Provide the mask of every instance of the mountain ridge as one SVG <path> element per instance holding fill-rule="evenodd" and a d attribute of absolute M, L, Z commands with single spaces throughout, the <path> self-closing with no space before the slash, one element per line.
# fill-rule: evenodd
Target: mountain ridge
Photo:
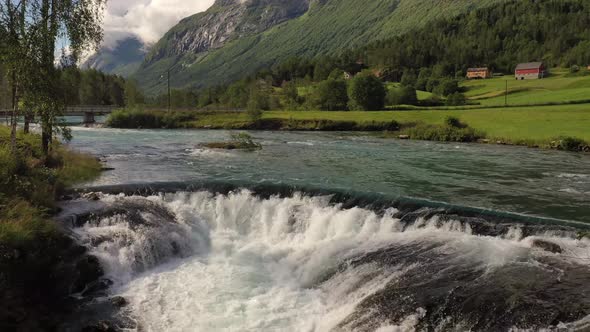
<path fill-rule="evenodd" d="M 136 37 L 129 37 L 120 41 L 113 47 L 103 47 L 85 61 L 80 67 L 84 69 L 96 69 L 104 72 L 110 74 L 120 75 L 124 77 L 130 76 L 139 69 L 149 50 L 149 45 L 146 45 Z"/>
<path fill-rule="evenodd" d="M 197 88 L 228 83 L 233 80 L 252 74 L 256 71 L 285 60 L 292 56 L 312 57 L 336 53 L 410 31 L 436 19 L 455 16 L 468 11 L 502 2 L 507 0 L 366 0 L 359 11 L 358 0 L 320 0 L 304 1 L 306 7 L 296 7 L 296 14 L 280 16 L 269 24 L 253 19 L 260 24 L 245 30 L 238 29 L 242 22 L 253 23 L 252 18 L 259 17 L 270 10 L 274 13 L 290 13 L 285 8 L 297 5 L 298 1 L 250 0 L 239 4 L 231 0 L 219 0 L 209 10 L 183 20 L 160 40 L 134 75 L 144 90 L 154 93 L 163 91 L 165 84 L 158 78 L 170 68 L 173 74 L 172 85 L 177 88 Z M 212 25 L 205 24 L 205 32 L 220 30 L 211 29 L 226 24 L 232 25 L 231 33 L 222 34 L 221 45 L 202 49 L 191 47 L 174 51 L 173 45 L 189 45 L 196 40 L 183 41 L 178 31 L 185 32 L 203 31 L 201 24 L 205 17 L 225 17 L 239 6 L 243 6 L 239 21 L 225 22 L 216 22 Z M 244 6 L 251 11 L 246 16 Z"/>

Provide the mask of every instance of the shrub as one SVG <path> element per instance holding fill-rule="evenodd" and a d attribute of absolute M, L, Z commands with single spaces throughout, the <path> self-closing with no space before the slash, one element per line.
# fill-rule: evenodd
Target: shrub
<path fill-rule="evenodd" d="M 417 77 L 415 71 L 412 69 L 405 69 L 403 72 L 402 76 L 401 83 L 403 86 L 410 86 L 415 87 L 417 83 Z"/>
<path fill-rule="evenodd" d="M 404 129 L 402 133 L 409 136 L 411 139 L 435 141 L 450 142 L 474 142 L 485 137 L 485 134 L 481 133 L 470 127 L 457 127 L 449 125 L 438 126 L 436 125 L 428 125 L 421 123 L 412 127 Z"/>
<path fill-rule="evenodd" d="M 577 65 L 572 65 L 570 68 L 570 73 L 578 73 L 580 71 L 580 67 Z"/>
<path fill-rule="evenodd" d="M 398 89 L 393 89 L 388 92 L 387 97 L 387 101 L 389 105 L 417 105 L 418 101 L 416 90 L 411 86 L 403 86 Z"/>
<path fill-rule="evenodd" d="M 152 129 L 169 128 L 167 129 L 183 128 L 186 122 L 196 119 L 193 114 L 186 112 L 175 112 L 149 111 L 138 109 L 133 109 L 129 110 L 118 110 L 110 114 L 105 123 L 106 126 L 114 128 L 135 129 Z"/>
<path fill-rule="evenodd" d="M 253 138 L 250 134 L 243 132 L 239 133 L 234 133 L 230 134 L 230 141 L 226 142 L 215 142 L 203 144 L 207 148 L 217 149 L 236 150 L 236 149 L 241 150 L 251 151 L 258 150 L 262 148 L 261 144 L 254 142 Z"/>
<path fill-rule="evenodd" d="M 342 80 L 337 80 L 329 79 L 319 83 L 312 97 L 312 104 L 322 110 L 335 111 L 347 109 L 348 99 L 346 82 Z"/>
<path fill-rule="evenodd" d="M 590 144 L 581 139 L 574 137 L 562 137 L 555 141 L 554 142 L 553 147 L 560 150 L 569 151 L 586 151 L 590 150 Z"/>
<path fill-rule="evenodd" d="M 367 74 L 361 74 L 352 79 L 348 89 L 349 105 L 350 109 L 366 111 L 371 110 L 378 110 L 383 109 L 385 102 L 386 91 L 381 81 L 375 76 Z"/>
<path fill-rule="evenodd" d="M 445 120 L 445 124 L 448 126 L 456 128 L 465 128 L 468 126 L 464 124 L 456 117 L 448 116 Z"/>
<path fill-rule="evenodd" d="M 452 79 L 448 78 L 444 78 L 446 79 L 441 80 L 439 84 L 433 89 L 433 92 L 439 95 L 444 96 L 448 96 L 452 94 L 460 91 L 459 85 L 457 80 Z"/>
<path fill-rule="evenodd" d="M 447 97 L 446 104 L 448 106 L 461 106 L 466 104 L 467 102 L 465 95 L 459 92 L 456 92 L 451 94 Z"/>

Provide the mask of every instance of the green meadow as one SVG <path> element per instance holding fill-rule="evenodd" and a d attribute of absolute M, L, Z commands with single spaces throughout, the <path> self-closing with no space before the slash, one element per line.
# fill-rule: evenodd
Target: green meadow
<path fill-rule="evenodd" d="M 288 125 L 293 125 L 302 130 L 311 130 L 319 128 L 314 126 L 313 121 L 352 122 L 363 125 L 374 123 L 386 124 L 395 121 L 405 128 L 420 124 L 437 126 L 444 125 L 447 117 L 454 117 L 480 133 L 484 133 L 486 138 L 493 142 L 500 141 L 507 143 L 537 146 L 545 146 L 561 137 L 575 137 L 590 143 L 590 101 L 590 75 L 585 71 L 573 76 L 566 70 L 554 69 L 550 77 L 540 80 L 515 80 L 511 75 L 483 80 L 462 81 L 461 85 L 470 101 L 467 106 L 449 107 L 444 106 L 428 107 L 401 105 L 396 110 L 361 112 L 346 111 L 334 112 L 311 110 L 265 111 L 262 115 L 263 120 L 279 120 Z M 156 124 L 155 128 L 218 128 L 239 129 L 258 128 L 246 112 L 177 112 L 170 114 L 159 112 L 137 112 L 123 111 L 111 116 L 112 121 L 120 118 L 119 124 L 109 124 L 116 127 L 136 127 L 132 122 L 137 120 L 142 123 L 142 128 L 151 128 L 143 118 L 147 116 L 161 118 L 163 124 Z M 315 86 L 309 83 L 305 83 L 298 86 L 299 94 L 305 96 L 311 94 Z M 433 94 L 419 90 L 417 94 L 420 100 L 429 99 Z M 387 83 L 387 89 L 399 89 L 399 83 Z M 506 86 L 508 82 L 508 106 L 504 106 Z M 273 93 L 280 98 L 282 89 L 276 88 Z M 290 124 L 289 120 L 306 122 L 297 124 Z"/>
<path fill-rule="evenodd" d="M 442 125 L 448 116 L 456 117 L 473 128 L 484 132 L 488 138 L 513 143 L 546 143 L 556 138 L 564 136 L 571 136 L 590 141 L 590 105 L 586 104 L 573 105 L 536 106 L 482 109 L 444 110 L 388 111 L 362 112 L 292 111 L 271 111 L 263 113 L 263 119 L 302 120 L 322 120 L 364 122 L 385 122 L 394 120 L 404 125 L 419 123 Z M 244 126 L 251 122 L 245 113 L 220 113 L 199 114 L 196 119 L 190 123 L 190 127 L 202 128 L 213 127 L 235 127 Z"/>
<path fill-rule="evenodd" d="M 495 78 L 483 80 L 472 80 L 463 82 L 462 86 L 466 89 L 465 93 L 471 102 L 485 106 L 501 106 L 505 105 L 506 99 L 506 84 L 508 87 L 508 94 L 507 99 L 508 105 L 535 105 L 555 103 L 566 103 L 586 101 L 590 101 L 590 75 L 572 76 L 563 70 L 554 69 L 550 72 L 550 76 L 546 78 L 538 80 L 517 80 L 511 75 Z M 588 72 L 584 70 L 583 74 Z"/>

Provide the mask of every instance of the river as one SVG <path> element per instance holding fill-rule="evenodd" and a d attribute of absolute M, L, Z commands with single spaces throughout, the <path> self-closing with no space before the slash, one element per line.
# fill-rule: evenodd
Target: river
<path fill-rule="evenodd" d="M 201 143 L 228 139 L 227 131 L 85 129 L 76 127 L 70 147 L 102 157 L 112 169 L 94 182 L 83 185 L 89 190 L 103 192 L 95 203 L 81 199 L 63 203 L 64 213 L 88 216 L 75 231 L 80 240 L 100 259 L 113 283 L 111 293 L 125 297 L 131 302 L 125 314 L 143 331 L 357 331 L 470 330 L 483 331 L 554 328 L 587 329 L 590 311 L 590 241 L 577 239 L 577 232 L 590 222 L 590 159 L 589 155 L 504 146 L 389 140 L 366 134 L 309 132 L 252 132 L 264 149 L 254 152 L 211 150 L 200 148 Z"/>

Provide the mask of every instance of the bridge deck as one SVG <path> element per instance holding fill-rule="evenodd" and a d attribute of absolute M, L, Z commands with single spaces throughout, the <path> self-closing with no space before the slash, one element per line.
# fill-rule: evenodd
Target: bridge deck
<path fill-rule="evenodd" d="M 88 114 L 101 115 L 108 115 L 120 107 L 114 106 L 71 106 L 67 107 L 63 114 L 66 116 L 83 116 Z M 0 109 L 0 116 L 3 117 L 10 116 L 13 110 L 7 109 Z"/>

